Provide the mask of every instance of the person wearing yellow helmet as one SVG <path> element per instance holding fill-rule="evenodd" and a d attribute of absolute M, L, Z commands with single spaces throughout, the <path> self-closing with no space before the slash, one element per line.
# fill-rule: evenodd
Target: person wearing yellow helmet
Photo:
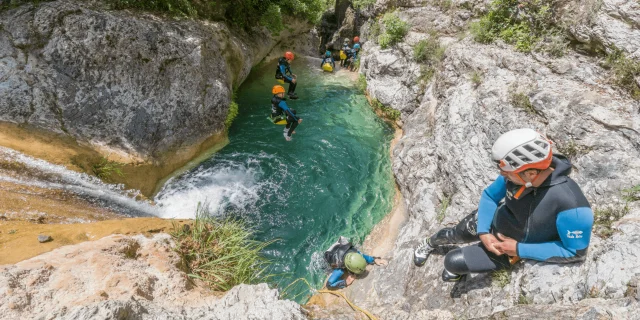
<path fill-rule="evenodd" d="M 455 227 L 442 229 L 423 241 L 414 253 L 414 263 L 418 266 L 424 265 L 429 255 L 435 247 L 450 244 L 459 244 L 480 241 L 476 244 L 449 251 L 445 256 L 442 277 L 443 281 L 458 281 L 470 273 L 481 273 L 508 268 L 510 264 L 522 258 L 552 263 L 570 263 L 584 260 L 589 246 L 593 221 L 593 213 L 590 205 L 577 183 L 568 176 L 573 168 L 570 162 L 564 155 L 552 153 L 552 142 L 533 129 L 516 129 L 503 134 L 494 143 L 491 151 L 493 160 L 501 174 L 483 192 L 477 210 L 466 217 Z"/>
<path fill-rule="evenodd" d="M 346 238 L 341 236 L 338 241 L 325 251 L 324 256 L 324 260 L 330 265 L 333 270 L 327 281 L 327 288 L 332 289 L 339 289 L 351 285 L 355 278 L 366 270 L 366 266 L 371 264 L 380 265 L 386 265 L 387 261 L 381 258 L 367 255 L 360 252 Z M 343 276 L 347 274 L 346 278 Z"/>
<path fill-rule="evenodd" d="M 297 78 L 295 74 L 293 74 L 290 68 L 290 64 L 294 59 L 294 54 L 288 50 L 284 55 L 284 56 L 278 59 L 278 65 L 276 70 L 275 77 L 278 80 L 282 80 L 286 83 L 289 83 L 288 95 L 290 99 L 298 99 L 298 96 L 294 93 L 297 85 Z"/>
<path fill-rule="evenodd" d="M 271 100 L 271 115 L 272 121 L 280 117 L 285 116 L 287 123 L 283 135 L 287 141 L 291 141 L 291 135 L 295 133 L 295 129 L 298 124 L 302 122 L 302 119 L 298 118 L 295 110 L 290 109 L 287 105 L 284 98 L 285 94 L 285 90 L 283 86 L 279 85 L 275 85 L 272 89 L 273 96 Z"/>

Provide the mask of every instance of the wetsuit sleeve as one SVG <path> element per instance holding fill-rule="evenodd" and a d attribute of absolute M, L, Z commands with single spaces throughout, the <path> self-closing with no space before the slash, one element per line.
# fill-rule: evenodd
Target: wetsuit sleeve
<path fill-rule="evenodd" d="M 484 190 L 481 197 L 478 208 L 478 218 L 477 231 L 478 235 L 486 234 L 490 232 L 491 225 L 497 208 L 499 203 L 506 195 L 506 180 L 503 176 L 499 176 L 493 183 L 486 188 Z"/>
<path fill-rule="evenodd" d="M 334 269 L 329 278 L 327 282 L 327 287 L 333 289 L 337 289 L 344 288 L 346 285 L 346 281 L 341 279 L 344 274 L 344 270 L 342 269 Z"/>
<path fill-rule="evenodd" d="M 562 241 L 557 241 L 534 244 L 526 243 L 518 243 L 517 248 L 517 252 L 519 257 L 541 261 L 559 263 L 569 263 L 579 261 L 583 261 L 586 257 L 587 250 L 590 240 L 592 227 L 594 218 L 591 208 L 587 207 L 582 207 L 578 208 L 574 208 L 560 212 L 557 216 L 556 223 L 558 233 Z"/>
<path fill-rule="evenodd" d="M 357 252 L 362 255 L 367 263 L 368 264 L 373 264 L 375 260 L 375 257 L 370 256 L 362 253 L 359 251 Z"/>
<path fill-rule="evenodd" d="M 283 75 L 283 77 L 290 81 L 292 81 L 292 77 L 288 76 L 286 72 L 287 70 L 284 65 L 280 64 L 279 66 L 281 74 Z"/>
<path fill-rule="evenodd" d="M 281 100 L 278 106 L 288 115 L 292 117 L 295 121 L 298 121 L 298 119 L 288 107 L 285 101 L 283 100 Z"/>

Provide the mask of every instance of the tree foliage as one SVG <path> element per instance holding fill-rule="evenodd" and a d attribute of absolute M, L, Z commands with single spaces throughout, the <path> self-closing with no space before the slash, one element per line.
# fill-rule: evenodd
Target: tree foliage
<path fill-rule="evenodd" d="M 323 11 L 327 8 L 331 1 L 325 0 L 104 0 L 110 3 L 114 9 L 137 9 L 149 11 L 164 12 L 178 16 L 217 21 L 225 21 L 234 26 L 249 30 L 256 26 L 263 26 L 276 33 L 284 29 L 287 24 L 287 19 L 294 17 L 304 19 L 315 24 L 319 19 Z"/>

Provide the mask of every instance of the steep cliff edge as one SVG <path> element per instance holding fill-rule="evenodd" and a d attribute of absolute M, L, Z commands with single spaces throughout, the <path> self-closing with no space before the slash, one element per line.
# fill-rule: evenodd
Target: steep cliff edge
<path fill-rule="evenodd" d="M 640 266 L 640 202 L 624 199 L 624 190 L 640 184 L 640 103 L 612 82 L 613 71 L 603 68 L 603 53 L 621 50 L 629 56 L 637 56 L 637 18 L 640 13 L 638 2 L 606 0 L 581 2 L 566 1 L 561 17 L 573 42 L 563 57 L 555 58 L 541 52 L 523 53 L 500 41 L 493 44 L 478 44 L 466 32 L 469 22 L 485 13 L 491 1 L 379 1 L 371 8 L 380 12 L 391 11 L 393 5 L 399 18 L 411 25 L 407 36 L 396 45 L 383 49 L 371 38 L 372 20 L 363 27 L 364 49 L 361 66 L 371 97 L 402 112 L 403 136 L 393 151 L 393 169 L 407 205 L 409 218 L 396 239 L 392 259 L 387 267 L 374 269 L 366 278 L 357 281 L 347 292 L 352 301 L 384 319 L 526 318 L 530 319 L 601 318 L 638 319 Z M 556 150 L 569 156 L 574 166 L 572 176 L 580 185 L 594 208 L 596 222 L 587 260 L 583 263 L 562 265 L 528 261 L 518 263 L 508 273 L 475 275 L 456 285 L 440 281 L 443 262 L 443 254 L 433 254 L 422 269 L 412 264 L 413 250 L 424 237 L 445 226 L 451 226 L 477 207 L 481 191 L 499 174 L 490 161 L 489 148 L 501 133 L 519 127 L 532 127 L 554 139 Z M 434 39 L 446 49 L 442 60 L 432 66 L 435 70 L 432 78 L 424 78 L 426 65 L 415 60 L 414 49 L 420 40 Z M 350 313 L 342 318 L 354 318 Z"/>
<path fill-rule="evenodd" d="M 101 155 L 131 165 L 127 168 L 129 187 L 140 189 L 147 195 L 152 193 L 156 182 L 211 146 L 224 142 L 226 120 L 234 89 L 242 83 L 252 68 L 268 55 L 275 46 L 295 35 L 308 33 L 310 26 L 293 22 L 289 29 L 276 36 L 257 29 L 252 34 L 229 28 L 223 23 L 164 18 L 134 11 L 112 11 L 99 2 L 62 0 L 25 5 L 0 12 L 0 120 L 21 125 L 28 133 L 30 128 L 44 129 L 60 138 L 77 139 L 79 154 L 88 149 L 99 153 L 73 159 L 73 165 L 86 170 Z"/>

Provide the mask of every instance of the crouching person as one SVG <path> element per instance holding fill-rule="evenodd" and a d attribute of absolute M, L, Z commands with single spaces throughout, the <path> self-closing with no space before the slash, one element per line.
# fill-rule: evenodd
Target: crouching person
<path fill-rule="evenodd" d="M 371 264 L 380 265 L 386 265 L 387 261 L 378 257 L 373 257 L 359 252 L 345 237 L 340 237 L 338 241 L 331 246 L 324 254 L 324 259 L 330 265 L 333 270 L 326 284 L 327 288 L 332 289 L 340 289 L 352 284 L 357 275 L 361 274 L 366 270 L 366 266 Z"/>

